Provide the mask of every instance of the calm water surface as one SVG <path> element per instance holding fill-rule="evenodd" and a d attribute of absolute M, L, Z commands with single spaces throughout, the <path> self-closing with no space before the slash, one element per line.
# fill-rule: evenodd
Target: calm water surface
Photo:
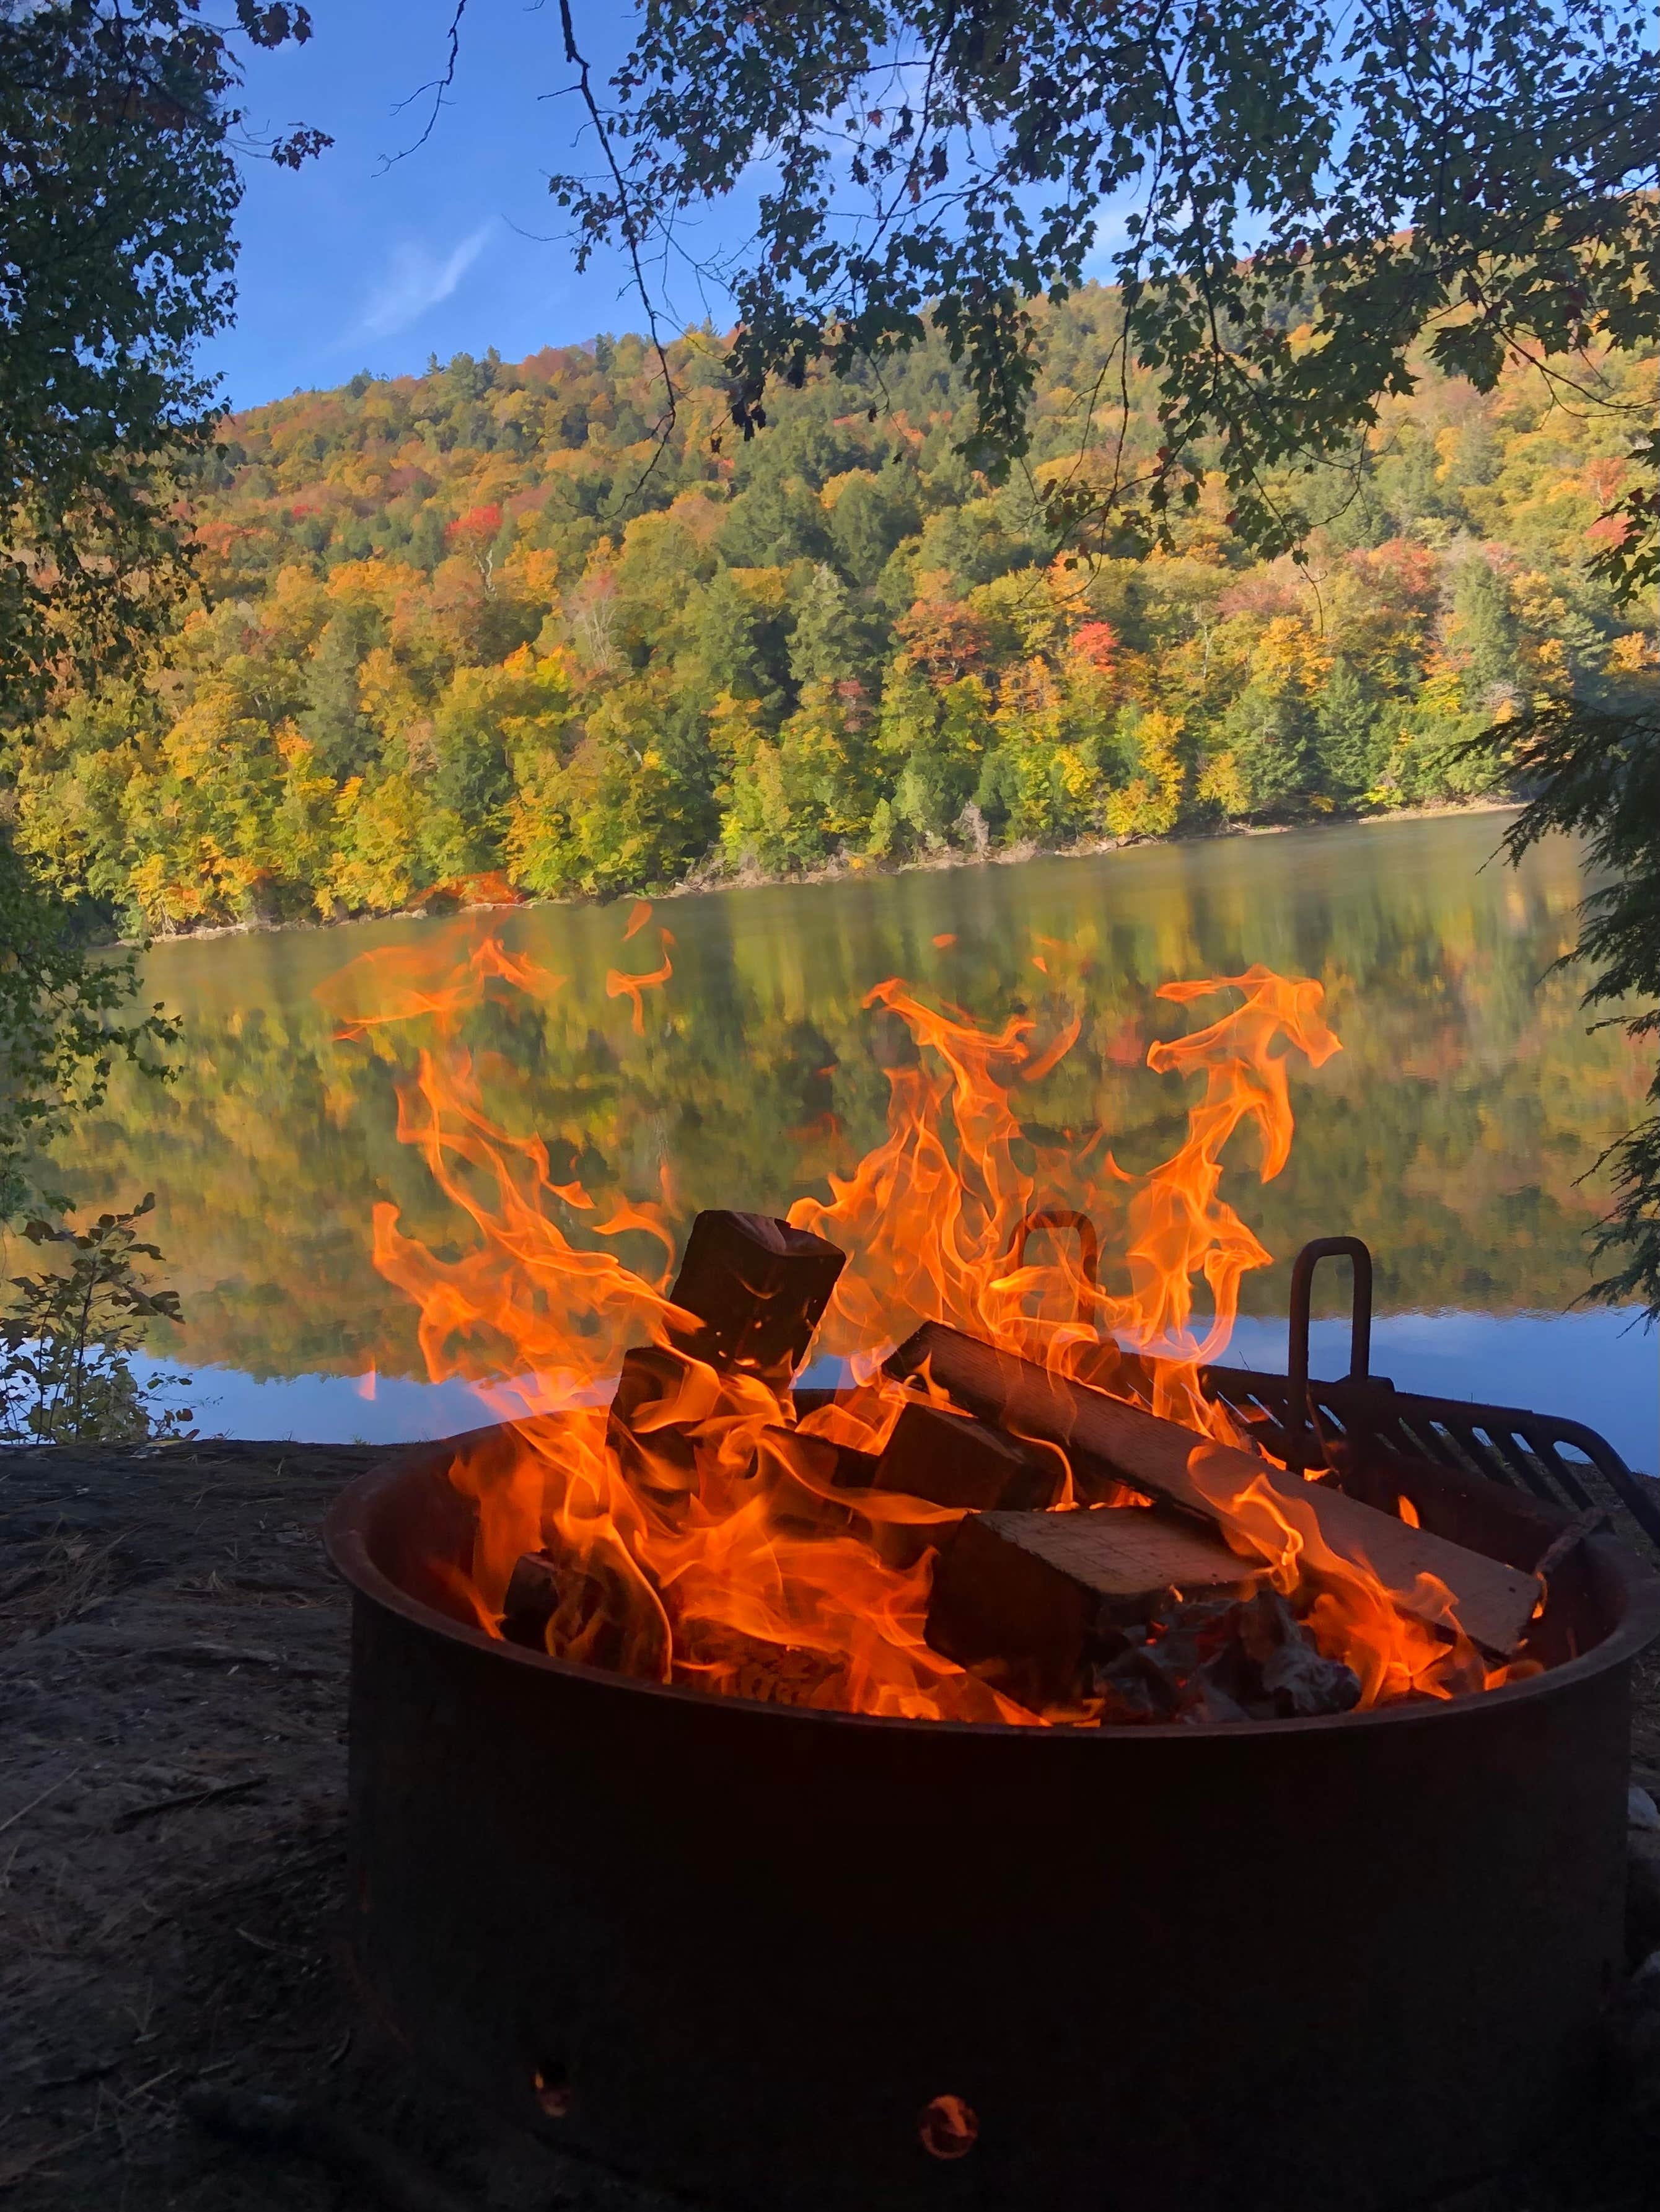
<path fill-rule="evenodd" d="M 1542 1407 L 1591 1421 L 1640 1467 L 1658 1458 L 1657 1340 L 1621 1315 L 1566 1310 L 1588 1282 L 1584 1231 L 1606 1200 L 1587 1170 L 1639 1110 L 1647 1073 L 1617 1031 L 1587 1032 L 1574 975 L 1545 972 L 1572 941 L 1582 878 L 1573 848 L 1553 843 L 1516 874 L 1491 860 L 1503 817 L 1484 815 L 1134 850 L 1093 858 L 714 894 L 668 901 L 625 947 L 626 907 L 559 908 L 166 945 L 148 957 L 146 985 L 186 1018 L 182 1070 L 172 1087 L 123 1081 L 68 1164 L 79 1195 L 99 1202 L 157 1191 L 157 1232 L 188 1316 L 176 1352 L 198 1378 L 192 1397 L 202 1427 L 248 1436 L 388 1438 L 445 1433 L 481 1417 L 462 1386 L 425 1383 L 408 1306 L 371 1263 L 371 1208 L 388 1199 L 427 1243 L 459 1250 L 465 1230 L 396 1132 L 396 1084 L 411 1054 L 407 1033 L 346 1042 L 313 992 L 351 958 L 377 947 L 463 956 L 484 927 L 569 980 L 552 1000 L 487 1004 L 465 1027 L 503 1121 L 541 1133 L 572 1174 L 654 1195 L 666 1172 L 681 1207 L 721 1203 L 776 1212 L 823 1182 L 828 1115 L 847 1129 L 842 1159 L 879 1135 L 885 1092 L 866 991 L 896 974 L 989 1020 L 1022 1008 L 1044 1018 L 1062 968 L 1086 1016 L 1080 1042 L 1034 1097 L 1033 1114 L 1051 1127 L 1106 1127 L 1126 1167 L 1146 1169 L 1178 1141 L 1189 1087 L 1145 1068 L 1146 1044 L 1211 1016 L 1157 1000 L 1158 983 L 1267 964 L 1320 979 L 1343 1050 L 1316 1072 L 1292 1059 L 1297 1133 L 1289 1167 L 1265 1186 L 1248 1137 L 1223 1190 L 1276 1257 L 1247 1282 L 1235 1357 L 1282 1367 L 1288 1260 L 1309 1237 L 1352 1230 L 1374 1248 L 1381 1313 L 1374 1364 L 1404 1386 Z M 647 1000 L 643 1036 L 605 973 L 655 965 L 658 922 L 674 932 L 672 981 Z M 1342 1330 L 1316 1327 L 1316 1370 L 1341 1370 Z"/>

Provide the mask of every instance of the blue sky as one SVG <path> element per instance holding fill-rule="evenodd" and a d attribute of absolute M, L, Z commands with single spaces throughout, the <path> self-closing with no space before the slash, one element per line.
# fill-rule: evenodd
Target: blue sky
<path fill-rule="evenodd" d="M 560 46 L 557 8 L 512 0 L 469 0 L 454 85 L 427 143 L 386 165 L 417 137 L 430 107 L 430 95 L 396 109 L 442 70 L 452 0 L 313 0 L 316 33 L 307 47 L 252 58 L 245 97 L 252 125 L 279 131 L 306 123 L 331 132 L 336 144 L 299 173 L 251 161 L 241 215 L 237 325 L 203 349 L 234 406 L 249 406 L 303 387 L 337 386 L 361 368 L 384 374 L 421 370 L 428 357 L 496 347 L 506 359 L 642 323 L 619 257 L 607 256 L 579 277 L 544 179 L 556 167 L 585 167 L 590 156 L 575 145 L 581 117 Z M 598 70 L 620 54 L 632 20 L 629 10 L 576 0 L 577 31 Z M 682 273 L 672 302 L 683 319 L 724 318 L 724 301 L 702 298 Z M 706 240 L 740 239 L 748 226 L 738 209 L 705 221 Z"/>

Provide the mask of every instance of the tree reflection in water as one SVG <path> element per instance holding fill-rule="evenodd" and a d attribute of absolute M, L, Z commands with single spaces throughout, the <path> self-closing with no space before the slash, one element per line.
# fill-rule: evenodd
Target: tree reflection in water
<path fill-rule="evenodd" d="M 1646 1078 L 1633 1046 L 1614 1030 L 1586 1032 L 1575 974 L 1545 972 L 1572 942 L 1583 879 L 1573 848 L 1554 843 L 1514 874 L 1490 860 L 1504 817 L 1488 814 L 1137 849 L 1092 857 L 686 896 L 659 906 L 675 938 L 673 979 L 647 996 L 641 1036 L 628 999 L 605 991 L 629 915 L 627 907 L 541 908 L 490 916 L 487 927 L 569 981 L 545 1006 L 516 995 L 470 1014 L 460 1033 L 487 1063 L 489 1104 L 509 1127 L 538 1131 L 581 1179 L 654 1194 L 666 1169 L 678 1206 L 735 1205 L 775 1211 L 870 1144 L 882 1127 L 884 1035 L 860 1004 L 871 984 L 897 974 L 987 1018 L 1079 1005 L 1083 1036 L 1031 1097 L 1032 1121 L 1059 1128 L 1104 1125 L 1122 1163 L 1137 1170 L 1167 1154 L 1188 1102 L 1183 1086 L 1145 1067 L 1146 1043 L 1188 1026 L 1189 1012 L 1152 996 L 1160 981 L 1264 963 L 1320 979 L 1344 1051 L 1296 1084 L 1297 1131 L 1290 1166 L 1267 1187 L 1237 1175 L 1230 1194 L 1277 1261 L 1244 1282 L 1247 1315 L 1283 1314 L 1290 1256 L 1310 1235 L 1353 1230 L 1375 1249 L 1381 1311 L 1541 1312 L 1562 1310 L 1588 1283 L 1584 1231 L 1602 1200 L 1590 1169 L 1603 1146 L 1636 1117 Z M 410 1310 L 370 1264 L 371 1206 L 389 1197 L 426 1242 L 453 1235 L 417 1154 L 397 1142 L 394 1080 L 418 1040 L 408 1026 L 342 1043 L 315 988 L 363 950 L 452 935 L 463 954 L 480 916 L 162 945 L 147 960 L 146 984 L 187 1018 L 178 1079 L 169 1089 L 120 1080 L 65 1161 L 76 1195 L 97 1203 L 154 1187 L 159 1236 L 185 1304 L 188 1359 L 261 1376 L 420 1373 Z"/>

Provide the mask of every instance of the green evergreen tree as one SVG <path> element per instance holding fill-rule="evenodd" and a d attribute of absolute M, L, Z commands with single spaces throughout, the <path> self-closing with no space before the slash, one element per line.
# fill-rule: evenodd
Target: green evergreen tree
<path fill-rule="evenodd" d="M 787 637 L 783 623 L 769 613 L 728 569 L 721 569 L 703 594 L 696 618 L 696 651 L 712 693 L 727 692 L 736 698 L 757 701 L 768 724 L 775 724 L 786 708 L 790 683 Z"/>
<path fill-rule="evenodd" d="M 378 736 L 362 708 L 359 690 L 361 665 L 370 647 L 380 641 L 381 626 L 373 609 L 359 604 L 347 604 L 326 623 L 313 648 L 307 671 L 307 707 L 299 721 L 303 733 L 314 748 L 319 767 L 338 781 L 362 770 L 373 759 Z"/>
<path fill-rule="evenodd" d="M 961 678 L 938 695 L 921 678 L 909 674 L 892 684 L 893 708 L 884 717 L 885 750 L 903 745 L 903 757 L 893 793 L 892 814 L 909 826 L 919 842 L 935 848 L 954 838 L 964 808 L 976 793 L 988 750 L 994 738 L 989 702 L 983 684 L 974 676 Z"/>
<path fill-rule="evenodd" d="M 423 505 L 417 516 L 408 535 L 408 559 L 429 573 L 448 555 L 444 518 L 435 507 Z"/>
<path fill-rule="evenodd" d="M 743 567 L 779 566 L 800 559 L 820 561 L 829 558 L 833 549 L 824 511 L 813 489 L 797 477 L 784 477 L 770 470 L 757 476 L 733 503 L 720 538 L 723 556 L 733 565 Z"/>
<path fill-rule="evenodd" d="M 1250 685 L 1240 695 L 1223 719 L 1223 733 L 1244 777 L 1253 810 L 1275 815 L 1294 808 L 1314 791 L 1317 775 L 1315 718 L 1295 693 Z"/>
<path fill-rule="evenodd" d="M 850 605 L 847 591 L 831 567 L 822 562 L 817 566 L 799 605 L 789 647 L 790 674 L 798 689 L 814 683 L 833 685 L 860 678 L 866 665 L 862 628 Z"/>
<path fill-rule="evenodd" d="M 1379 777 L 1387 746 L 1377 706 L 1347 660 L 1341 656 L 1335 662 L 1315 703 L 1314 769 L 1319 787 L 1337 795 L 1353 798 L 1374 787 Z"/>
<path fill-rule="evenodd" d="M 435 766 L 430 784 L 433 808 L 423 842 L 435 874 L 441 878 L 462 876 L 500 866 L 507 808 L 514 789 L 499 720 L 488 706 L 469 698 L 448 702 L 435 720 Z"/>
<path fill-rule="evenodd" d="M 1502 576 L 1482 554 L 1474 551 L 1457 567 L 1452 589 L 1450 642 L 1463 666 L 1466 700 L 1473 710 L 1492 710 L 1517 696 L 1519 630 L 1509 589 Z"/>
<path fill-rule="evenodd" d="M 910 471 L 886 468 L 879 476 L 865 470 L 850 476 L 841 486 L 830 517 L 830 532 L 838 562 L 856 586 L 873 586 L 898 545 L 920 529 L 922 517 L 915 477 Z"/>

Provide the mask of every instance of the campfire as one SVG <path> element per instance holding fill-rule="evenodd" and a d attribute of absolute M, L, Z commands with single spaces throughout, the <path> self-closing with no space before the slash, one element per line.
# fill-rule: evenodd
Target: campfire
<path fill-rule="evenodd" d="M 1103 1129 L 1055 1133 L 1022 1109 L 1084 1032 L 1060 998 L 993 1028 L 888 980 L 866 1000 L 890 1091 L 885 1139 L 785 1217 L 704 1210 L 682 1240 L 671 1180 L 652 1198 L 582 1181 L 544 1133 L 512 1131 L 486 1110 L 483 1067 L 456 1041 L 459 1018 L 494 994 L 552 1000 L 561 980 L 486 934 L 458 970 L 435 973 L 409 954 L 371 953 L 327 987 L 344 1036 L 427 1024 L 400 1097 L 399 1130 L 475 1233 L 459 1257 L 428 1248 L 384 1205 L 375 1215 L 376 1264 L 419 1305 L 421 1345 L 434 1380 L 462 1377 L 485 1393 L 503 1424 L 454 1451 L 447 1479 L 477 1516 L 470 1561 L 442 1563 L 446 1608 L 495 1638 L 563 1661 L 727 1698 L 878 1717 L 1085 1729 L 1280 1720 L 1468 1696 L 1541 1671 L 1524 1645 L 1546 1595 L 1539 1577 L 1424 1529 L 1404 1497 L 1393 1513 L 1277 1465 L 1198 1379 L 1229 1339 L 1243 1276 L 1270 1256 L 1220 1192 L 1225 1154 L 1251 1130 L 1263 1180 L 1280 1171 L 1292 1146 L 1291 1070 L 1336 1053 L 1317 984 L 1267 971 L 1164 986 L 1164 1000 L 1218 1010 L 1210 1023 L 1146 1050 L 1149 1074 L 1198 1082 L 1183 1143 L 1149 1174 L 1127 1172 Z M 607 977 L 643 1030 L 647 994 L 671 984 L 672 939 L 663 931 L 658 965 Z M 1037 955 L 1045 975 L 1065 968 L 1064 947 Z M 804 1388 L 811 1358 L 837 1379 Z"/>
<path fill-rule="evenodd" d="M 1292 1143 L 1291 1079 L 1336 1051 L 1316 984 L 1251 972 L 1165 988 L 1165 1000 L 1214 1018 L 1146 1050 L 1146 1085 L 1189 1084 L 1186 1138 L 1147 1173 L 1114 1156 L 1110 1131 L 1055 1126 L 1069 1053 L 1140 1057 L 1066 1006 L 1066 948 L 1040 945 L 1045 997 L 999 1025 L 885 981 L 868 996 L 872 1056 L 886 1073 L 886 1128 L 866 1153 L 827 1121 L 755 1164 L 755 1184 L 818 1188 L 779 1214 L 706 1208 L 606 1176 L 585 1132 L 526 1126 L 490 1060 L 463 1050 L 463 1018 L 497 996 L 559 1009 L 559 979 L 488 934 L 458 969 L 377 952 L 330 987 L 340 1029 L 401 1067 L 400 1123 L 463 1232 L 379 1209 L 378 1264 L 415 1301 L 429 1371 L 473 1384 L 496 1425 L 387 1458 L 337 1502 L 326 1537 L 353 1595 L 349 1945 L 358 1981 L 400 2039 L 508 2119 L 577 2154 L 744 2212 L 944 2212 L 944 2207 L 1384 2212 L 1502 2170 L 1572 2093 L 1596 2043 L 1619 1955 L 1630 1669 L 1660 1627 L 1660 1585 L 1585 1511 L 1377 1440 L 1425 1424 L 1433 1403 L 1372 1383 L 1309 1384 L 1304 1330 L 1281 1385 L 1216 1364 L 1262 1245 L 1220 1191 L 1226 1164 L 1279 1173 Z M 667 937 L 608 980 L 649 1052 L 672 1048 Z M 1493 1428 L 1548 1455 L 1561 1425 L 1515 1413 Z"/>

